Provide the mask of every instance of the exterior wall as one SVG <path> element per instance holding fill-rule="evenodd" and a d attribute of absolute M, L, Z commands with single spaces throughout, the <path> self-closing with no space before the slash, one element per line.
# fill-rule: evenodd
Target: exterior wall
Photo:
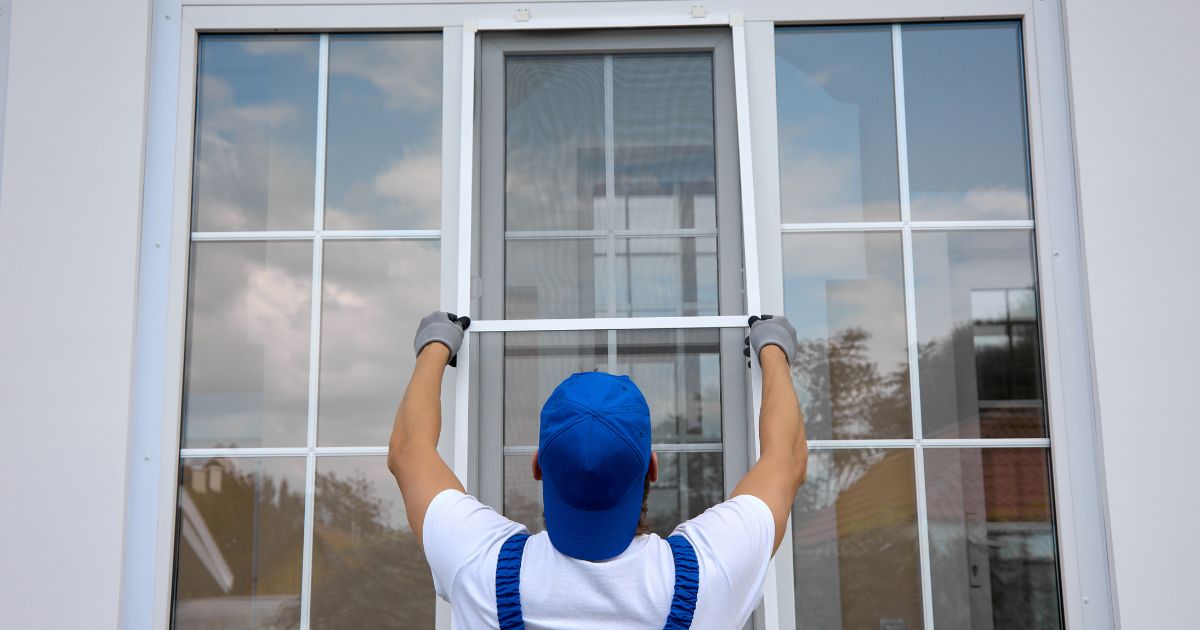
<path fill-rule="evenodd" d="M 0 141 L 0 456 L 1 554 L 6 570 L 0 578 L 0 626 L 18 628 L 116 628 L 120 593 L 126 474 L 150 26 L 150 0 L 57 0 L 0 0 Z M 1195 616 L 1188 606 L 1200 552 L 1188 543 L 1200 510 L 1188 448 L 1200 441 L 1200 415 L 1191 399 L 1200 331 L 1194 323 L 1200 308 L 1200 250 L 1190 242 L 1200 231 L 1200 216 L 1187 194 L 1200 164 L 1193 147 L 1200 144 L 1200 121 L 1191 113 L 1200 97 L 1200 78 L 1193 69 L 1200 45 L 1190 32 L 1200 10 L 1188 3 L 1159 0 L 1131 5 L 1110 0 L 1065 0 L 1081 214 L 1089 289 L 1094 359 L 1117 597 L 1123 628 L 1177 627 Z"/>
<path fill-rule="evenodd" d="M 0 457 L 0 502 L 4 507 L 0 525 L 0 553 L 5 569 L 0 576 L 0 628 L 114 628 L 117 624 L 124 524 L 127 435 L 129 415 L 149 30 L 149 0 L 97 2 L 89 0 L 16 0 L 0 19 L 11 24 L 0 202 Z"/>
<path fill-rule="evenodd" d="M 1094 361 L 1118 609 L 1123 628 L 1181 627 L 1195 624 L 1194 595 L 1200 552 L 1192 542 L 1200 510 L 1192 447 L 1200 441 L 1200 417 L 1195 398 L 1200 329 L 1196 323 L 1200 305 L 1200 250 L 1195 243 L 1200 224 L 1193 188 L 1200 165 L 1195 148 L 1200 142 L 1200 124 L 1193 107 L 1200 98 L 1200 76 L 1194 71 L 1200 48 L 1193 26 L 1200 20 L 1200 7 L 1186 2 L 1159 0 L 1132 5 L 1114 0 L 1065 0 L 1065 8 L 1079 189 L 1094 349 Z"/>

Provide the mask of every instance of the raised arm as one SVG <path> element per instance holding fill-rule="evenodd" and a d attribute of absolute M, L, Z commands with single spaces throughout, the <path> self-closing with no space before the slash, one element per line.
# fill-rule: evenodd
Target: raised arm
<path fill-rule="evenodd" d="M 804 481 L 807 467 L 807 446 L 801 411 L 790 374 L 790 362 L 795 356 L 797 344 L 795 332 L 787 318 L 764 316 L 763 320 L 751 317 L 751 330 L 747 344 L 758 354 L 762 370 L 762 402 L 759 419 L 760 457 L 734 489 L 733 496 L 748 494 L 759 498 L 769 506 L 775 520 L 775 538 L 772 553 L 780 546 L 796 493 Z"/>
<path fill-rule="evenodd" d="M 414 343 L 417 359 L 413 374 L 397 412 L 389 446 L 388 465 L 400 488 L 410 526 L 418 544 L 422 544 L 422 529 L 426 512 L 433 498 L 446 489 L 465 491 L 461 483 L 436 450 L 441 428 L 441 384 L 446 365 L 456 365 L 457 356 L 469 319 L 435 311 L 420 322 Z"/>

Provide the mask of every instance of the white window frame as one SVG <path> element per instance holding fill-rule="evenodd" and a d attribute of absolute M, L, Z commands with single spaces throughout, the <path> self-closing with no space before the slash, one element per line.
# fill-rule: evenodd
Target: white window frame
<path fill-rule="evenodd" d="M 888 0 L 791 2 L 784 0 L 690 2 L 593 0 L 569 3 L 534 0 L 519 6 L 486 2 L 455 4 L 375 4 L 376 0 L 301 6 L 289 0 L 259 0 L 239 6 L 235 0 L 154 0 L 140 260 L 120 623 L 122 628 L 168 628 L 171 605 L 187 282 L 197 41 L 201 32 L 443 31 L 443 83 L 441 271 L 441 307 L 461 313 L 469 313 L 472 197 L 475 193 L 475 33 L 488 30 L 606 28 L 726 25 L 732 29 L 748 312 L 783 312 L 774 55 L 775 25 L 956 19 L 1020 19 L 1023 33 L 1030 159 L 1035 227 L 1049 429 L 1051 449 L 1056 536 L 1065 625 L 1069 628 L 1115 628 L 1114 598 L 1094 404 L 1091 352 L 1083 279 L 1061 9 L 1056 0 L 916 0 L 902 4 Z M 469 478 L 468 369 L 460 365 L 442 436 L 442 452 L 461 478 Z M 764 601 L 763 627 L 771 629 L 794 627 L 790 528 L 769 572 Z M 631 327 L 627 319 L 548 320 L 484 323 L 471 331 Z M 703 318 L 661 318 L 661 325 L 739 327 L 738 315 Z M 926 533 L 922 533 L 922 574 L 926 628 L 932 627 Z M 936 446 L 969 447 L 996 440 L 940 440 Z M 756 364 L 752 372 L 755 411 L 759 408 L 761 374 Z M 911 447 L 920 437 L 909 440 L 875 440 L 869 445 Z M 438 627 L 449 628 L 449 608 L 438 600 Z M 851 446 L 815 440 L 812 447 Z M 313 443 L 295 453 L 314 457 Z M 264 454 L 285 454 L 286 449 L 258 449 Z M 757 422 L 751 438 L 757 454 Z"/>

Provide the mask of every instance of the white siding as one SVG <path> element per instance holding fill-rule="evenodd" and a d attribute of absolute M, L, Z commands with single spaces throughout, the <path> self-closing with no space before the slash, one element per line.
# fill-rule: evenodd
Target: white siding
<path fill-rule="evenodd" d="M 1 19 L 11 22 L 0 214 L 0 500 L 0 559 L 0 626 L 7 628 L 115 628 L 120 584 L 141 181 L 149 18 L 149 1 L 17 0 Z"/>
<path fill-rule="evenodd" d="M 1122 628 L 1192 627 L 1197 623 L 1194 602 L 1200 551 L 1194 543 L 1200 505 L 1194 447 L 1200 442 L 1200 406 L 1197 402 L 1200 350 L 1200 246 L 1200 209 L 1195 190 L 1200 164 L 1200 121 L 1195 108 L 1200 99 L 1200 40 L 1195 34 L 1200 8 L 1193 3 L 1164 0 L 1130 3 L 1113 0 L 1065 0 L 1065 9 L 1086 267 L 1090 294 L 1094 360 L 1118 604 Z"/>

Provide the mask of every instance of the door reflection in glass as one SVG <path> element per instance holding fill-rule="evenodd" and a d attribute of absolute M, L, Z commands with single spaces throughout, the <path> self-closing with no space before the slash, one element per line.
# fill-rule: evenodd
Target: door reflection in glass
<path fill-rule="evenodd" d="M 1048 451 L 1042 448 L 926 449 L 925 458 L 935 621 L 939 628 L 965 628 L 985 630 L 1062 627 L 1050 489 Z"/>

